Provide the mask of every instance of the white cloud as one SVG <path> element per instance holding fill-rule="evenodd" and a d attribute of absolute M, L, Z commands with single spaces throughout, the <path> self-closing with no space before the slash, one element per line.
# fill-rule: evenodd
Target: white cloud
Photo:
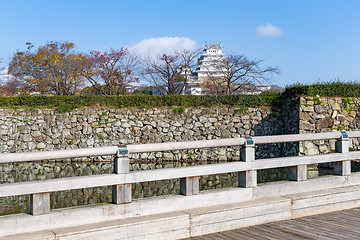
<path fill-rule="evenodd" d="M 1 69 L 0 67 L 0 84 L 4 84 L 5 83 L 13 77 L 13 76 L 8 74 L 8 67 L 5 67 Z"/>
<path fill-rule="evenodd" d="M 266 23 L 265 25 L 262 25 L 256 28 L 256 33 L 257 37 L 262 38 L 269 38 L 281 36 L 283 33 L 283 32 L 279 27 L 271 25 L 270 23 Z"/>
<path fill-rule="evenodd" d="M 129 50 L 135 52 L 144 57 L 148 56 L 152 57 L 156 57 L 165 53 L 169 54 L 185 49 L 189 50 L 193 50 L 197 49 L 197 45 L 196 41 L 186 37 L 161 37 L 159 38 L 153 38 L 145 39 L 128 47 Z"/>

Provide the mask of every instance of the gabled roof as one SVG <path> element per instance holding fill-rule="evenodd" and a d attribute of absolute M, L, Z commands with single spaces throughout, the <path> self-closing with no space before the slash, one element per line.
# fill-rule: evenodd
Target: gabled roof
<path fill-rule="evenodd" d="M 221 43 L 214 43 L 216 44 L 210 43 L 206 43 L 205 46 L 204 50 L 212 49 L 216 49 L 220 50 L 224 49 L 221 47 Z"/>

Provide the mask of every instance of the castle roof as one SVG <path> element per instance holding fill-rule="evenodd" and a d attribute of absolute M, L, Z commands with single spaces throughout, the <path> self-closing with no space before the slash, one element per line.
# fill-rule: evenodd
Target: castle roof
<path fill-rule="evenodd" d="M 205 46 L 204 50 L 212 49 L 216 49 L 220 50 L 224 49 L 221 47 L 221 43 L 214 43 L 216 44 L 210 43 L 206 43 Z"/>

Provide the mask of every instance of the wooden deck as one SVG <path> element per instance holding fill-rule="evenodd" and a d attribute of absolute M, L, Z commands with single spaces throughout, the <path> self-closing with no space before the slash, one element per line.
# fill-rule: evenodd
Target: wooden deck
<path fill-rule="evenodd" d="M 291 240 L 302 239 L 312 239 L 316 240 L 335 239 L 360 239 L 360 207 L 352 209 L 317 215 L 283 221 L 270 223 L 228 231 L 205 235 L 197 237 L 191 238 L 193 240 L 215 240 L 224 239 L 228 240 L 237 239 L 247 239 L 252 240 L 256 239 L 261 240 L 267 239 L 271 240 L 280 239 L 287 239 Z"/>

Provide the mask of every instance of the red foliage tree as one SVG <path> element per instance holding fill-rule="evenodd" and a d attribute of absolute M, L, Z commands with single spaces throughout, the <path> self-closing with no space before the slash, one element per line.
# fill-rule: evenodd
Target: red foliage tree
<path fill-rule="evenodd" d="M 7 89 L 5 85 L 0 85 L 0 96 L 11 96 L 11 94 Z"/>
<path fill-rule="evenodd" d="M 139 78 L 135 77 L 135 73 L 139 62 L 137 57 L 130 54 L 126 48 L 121 48 L 120 50 L 112 49 L 108 51 L 103 52 L 99 51 L 91 51 L 87 56 L 87 66 L 83 73 L 83 77 L 89 81 L 92 85 L 92 86 L 98 93 L 106 95 L 121 94 L 125 94 L 127 91 L 127 87 L 132 83 L 139 82 Z"/>

